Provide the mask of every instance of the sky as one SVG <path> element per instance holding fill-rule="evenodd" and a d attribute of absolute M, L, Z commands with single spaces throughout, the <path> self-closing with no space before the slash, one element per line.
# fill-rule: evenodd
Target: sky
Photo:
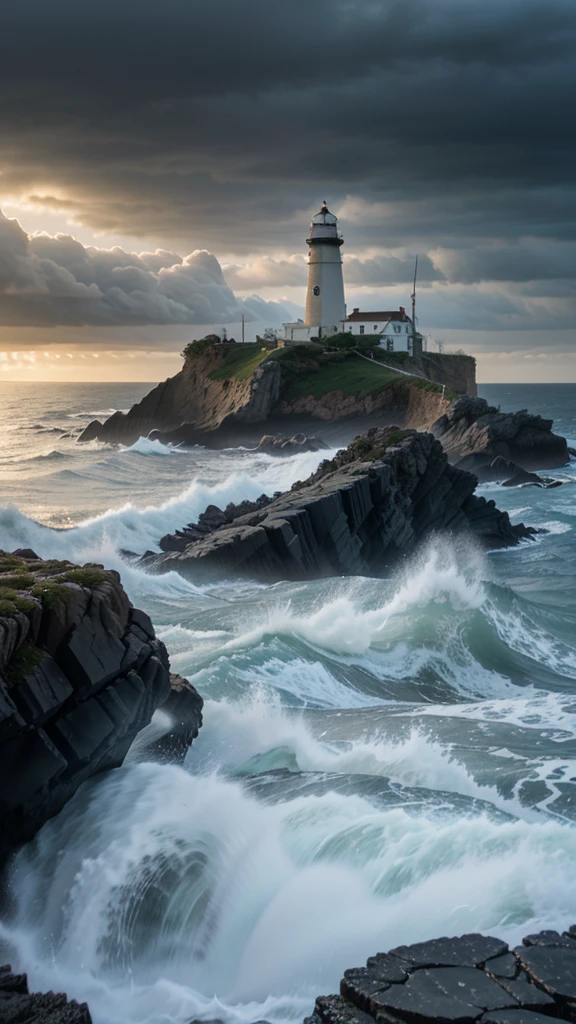
<path fill-rule="evenodd" d="M 216 327 L 238 337 L 240 317 L 246 317 L 246 336 L 302 314 L 305 298 L 307 224 L 324 199 L 340 219 L 348 308 L 392 309 L 409 304 L 415 255 L 419 256 L 418 322 L 431 347 L 474 354 L 480 382 L 576 381 L 576 134 L 572 123 L 576 78 L 576 5 L 573 0 L 197 0 L 7 0 L 2 15 L 4 45 L 0 65 L 0 379 L 61 380 L 159 380 L 179 369 L 182 345 Z"/>

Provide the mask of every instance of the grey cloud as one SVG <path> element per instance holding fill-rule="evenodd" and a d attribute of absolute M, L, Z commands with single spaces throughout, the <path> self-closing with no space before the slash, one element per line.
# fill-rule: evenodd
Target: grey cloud
<path fill-rule="evenodd" d="M 243 314 L 250 320 L 255 316 L 256 300 L 249 304 L 239 302 L 226 283 L 218 259 L 207 251 L 196 251 L 184 258 L 166 251 L 131 253 L 117 247 L 108 250 L 83 246 L 69 234 L 52 237 L 45 234 L 28 237 L 15 220 L 8 219 L 0 213 L 0 323 L 7 325 L 33 325 L 44 326 L 69 325 L 200 324 L 238 321 Z M 277 305 L 259 300 L 261 312 L 277 313 Z"/>

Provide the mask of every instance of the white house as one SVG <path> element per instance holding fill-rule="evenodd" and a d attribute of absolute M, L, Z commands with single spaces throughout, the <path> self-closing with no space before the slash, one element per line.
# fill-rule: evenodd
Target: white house
<path fill-rule="evenodd" d="M 342 321 L 341 331 L 357 335 L 381 335 L 380 347 L 391 352 L 413 352 L 414 329 L 411 318 L 406 314 L 405 308 L 401 306 L 397 311 L 362 311 L 358 308 L 354 309 L 352 313 Z"/>

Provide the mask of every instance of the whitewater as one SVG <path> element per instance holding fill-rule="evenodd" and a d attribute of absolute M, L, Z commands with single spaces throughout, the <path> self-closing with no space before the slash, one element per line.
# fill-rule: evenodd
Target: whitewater
<path fill-rule="evenodd" d="M 0 925 L 3 960 L 27 970 L 32 990 L 57 989 L 89 1004 L 95 1024 L 186 1024 L 191 1020 L 284 1024 L 307 1016 L 317 995 L 337 991 L 341 973 L 379 950 L 440 935 L 479 930 L 516 942 L 529 931 L 576 922 L 576 462 L 560 471 L 565 484 L 556 490 L 484 488 L 515 519 L 546 530 L 534 543 L 490 554 L 437 537 L 388 578 L 339 578 L 270 585 L 234 577 L 201 584 L 172 573 L 157 578 L 129 564 L 127 553 L 157 550 L 160 536 L 195 521 L 206 506 L 274 494 L 314 471 L 324 454 L 301 454 L 282 459 L 243 450 L 174 449 L 142 438 L 133 446 L 76 445 L 77 432 L 98 414 L 132 405 L 150 385 L 11 385 L 0 386 L 2 430 L 0 548 L 32 547 L 41 556 L 100 562 L 119 571 L 132 602 L 149 613 L 177 671 L 189 678 L 205 699 L 204 724 L 182 767 L 155 764 L 145 758 L 146 735 L 138 737 L 123 767 L 91 780 L 15 859 L 10 876 L 11 907 Z M 576 444 L 576 385 L 484 387 L 480 393 L 506 410 L 525 407 L 556 420 L 556 429 Z M 158 711 L 147 732 L 159 736 L 170 724 Z"/>

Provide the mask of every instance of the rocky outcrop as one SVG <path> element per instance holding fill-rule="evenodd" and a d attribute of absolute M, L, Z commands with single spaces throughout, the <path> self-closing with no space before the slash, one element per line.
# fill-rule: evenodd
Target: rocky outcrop
<path fill-rule="evenodd" d="M 522 525 L 512 526 L 507 513 L 497 510 L 495 503 L 473 495 L 477 478 L 450 465 L 440 444 L 429 434 L 388 428 L 371 430 L 330 461 L 325 461 L 313 476 L 258 509 L 219 526 L 177 549 L 146 557 L 145 564 L 159 572 L 174 570 L 197 577 L 202 571 L 232 572 L 270 579 L 304 579 L 347 574 L 373 574 L 387 569 L 435 531 L 468 532 L 489 549 L 516 543 L 536 532 Z"/>
<path fill-rule="evenodd" d="M 441 443 L 452 462 L 473 454 L 480 453 L 493 457 L 502 456 L 529 471 L 545 468 L 557 468 L 569 462 L 569 456 L 566 439 L 552 432 L 553 422 L 523 410 L 513 413 L 502 413 L 494 407 L 489 406 L 485 399 L 464 397 L 453 402 L 443 415 L 432 424 L 430 431 Z"/>
<path fill-rule="evenodd" d="M 68 1001 L 66 995 L 52 992 L 46 993 L 29 993 L 27 978 L 26 974 L 14 974 L 10 965 L 0 966 L 0 1020 L 6 1024 L 92 1024 L 92 1019 L 86 1003 L 79 1004 L 74 1000 Z"/>
<path fill-rule="evenodd" d="M 257 447 L 256 451 L 269 454 L 290 455 L 300 452 L 315 452 L 325 450 L 329 447 L 323 440 L 315 436 L 308 436 L 302 433 L 297 433 L 289 437 L 280 434 L 274 435 L 264 435 Z"/>
<path fill-rule="evenodd" d="M 209 505 L 205 511 L 199 515 L 197 523 L 189 523 L 182 531 L 178 530 L 173 534 L 168 534 L 161 538 L 159 545 L 162 551 L 182 551 L 190 544 L 207 536 L 220 527 L 232 524 L 236 520 L 251 513 L 260 511 L 268 506 L 273 499 L 263 494 L 254 501 L 246 500 L 238 504 L 231 503 L 223 510 L 214 504 Z"/>
<path fill-rule="evenodd" d="M 99 771 L 120 766 L 137 733 L 148 724 L 155 710 L 177 700 L 170 683 L 168 655 L 164 646 L 156 637 L 148 615 L 132 607 L 117 573 L 92 564 L 80 568 L 65 562 L 39 560 L 31 550 L 11 555 L 0 554 L 0 859 L 35 834 L 46 820 L 57 813 L 85 780 Z M 198 725 L 201 721 L 201 701 L 194 690 Z"/>
<path fill-rule="evenodd" d="M 186 357 L 181 371 L 156 387 L 126 413 L 116 412 L 103 423 L 97 420 L 91 422 L 79 437 L 80 442 L 95 440 L 132 444 L 141 436 L 148 436 L 153 429 L 164 439 L 165 434 L 176 431 L 173 440 L 191 444 L 204 443 L 206 433 L 221 427 L 225 431 L 236 425 L 245 425 L 265 421 L 278 399 L 281 380 L 281 368 L 275 360 L 268 360 L 261 363 L 248 378 L 242 380 L 232 377 L 224 380 L 212 376 L 220 367 L 229 347 L 222 345 L 213 345 Z"/>
<path fill-rule="evenodd" d="M 438 384 L 445 385 L 453 398 L 454 392 L 475 394 L 475 361 L 470 357 L 422 353 L 418 360 L 395 357 L 388 370 L 398 368 L 397 375 L 378 373 L 378 361 L 374 361 L 374 371 L 357 380 L 357 364 L 362 360 L 353 352 L 334 351 L 321 345 L 298 346 L 279 353 L 266 352 L 260 345 L 221 344 L 207 338 L 187 346 L 183 368 L 179 373 L 157 386 L 127 413 L 116 412 L 104 422 L 93 420 L 80 435 L 79 442 L 98 440 L 114 443 L 132 444 L 142 435 L 168 443 L 217 447 L 247 439 L 252 425 L 280 417 L 312 418 L 330 422 L 357 417 L 378 417 L 381 422 L 402 422 L 404 426 L 427 427 L 449 406 Z M 335 362 L 344 363 L 350 372 L 337 377 L 345 382 L 344 390 L 337 389 L 332 372 Z M 309 392 L 307 386 L 313 377 L 314 383 Z"/>
<path fill-rule="evenodd" d="M 306 1018 L 306 1024 L 453 1024 L 550 1024 L 551 1018 L 573 1022 L 576 1002 L 576 926 L 567 932 L 545 931 L 525 937 L 521 945 L 511 950 L 505 942 L 490 936 L 470 934 L 455 938 L 445 938 L 397 947 L 369 958 L 365 966 L 346 970 L 340 985 L 340 994 L 318 997 L 312 1016 Z"/>
<path fill-rule="evenodd" d="M 523 486 L 535 486 L 546 489 L 559 487 L 564 481 L 541 476 L 524 469 L 502 456 L 492 457 L 484 453 L 474 453 L 463 458 L 455 464 L 458 468 L 474 473 L 480 483 L 496 482 L 508 487 Z"/>

